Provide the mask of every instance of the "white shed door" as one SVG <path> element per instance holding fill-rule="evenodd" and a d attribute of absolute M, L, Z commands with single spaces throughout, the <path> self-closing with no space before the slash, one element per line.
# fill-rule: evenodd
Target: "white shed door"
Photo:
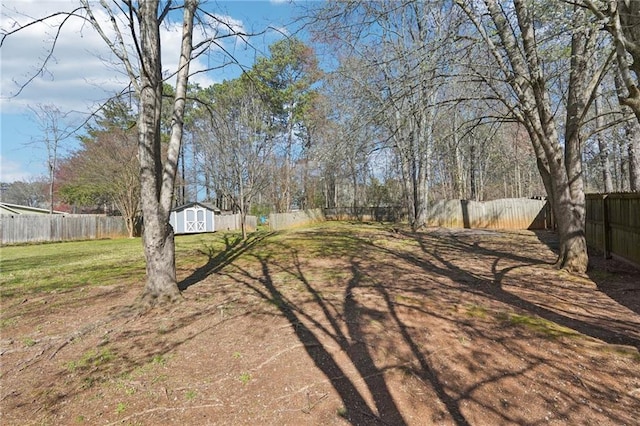
<path fill-rule="evenodd" d="M 193 207 L 185 209 L 185 232 L 205 232 L 205 210 L 198 206 Z"/>

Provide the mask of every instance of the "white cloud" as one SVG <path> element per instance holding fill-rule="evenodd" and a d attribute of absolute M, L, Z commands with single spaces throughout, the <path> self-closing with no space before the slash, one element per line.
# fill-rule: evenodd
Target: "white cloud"
<path fill-rule="evenodd" d="M 39 68 L 49 53 L 59 24 L 63 18 L 59 17 L 46 22 L 27 27 L 6 38 L 1 50 L 0 78 L 1 92 L 0 107 L 5 112 L 22 112 L 27 105 L 42 104 L 55 104 L 62 110 L 88 111 L 96 103 L 104 100 L 127 87 L 129 80 L 122 66 L 100 37 L 86 21 L 78 17 L 71 17 L 65 23 L 55 45 L 55 49 L 45 68 L 38 74 Z M 0 26 L 3 32 L 16 28 L 18 23 L 23 25 L 37 18 L 58 11 L 70 12 L 79 6 L 77 0 L 61 0 L 50 2 L 35 0 L 4 0 L 1 7 Z M 181 18 L 178 13 L 174 20 L 163 26 L 161 34 L 163 70 L 165 75 L 170 75 L 177 67 L 181 42 Z M 193 61 L 190 66 L 192 72 L 202 71 L 221 63 L 220 52 L 216 46 L 211 46 L 211 50 Z M 105 32 L 111 40 L 115 40 L 115 32 L 110 26 L 107 13 L 97 3 L 93 11 L 97 20 L 105 23 Z M 191 81 L 205 87 L 215 82 L 209 73 L 201 72 L 194 75 Z M 216 28 L 208 27 L 209 35 L 201 29 L 194 34 L 194 44 L 202 41 L 214 31 L 225 32 L 222 27 Z M 234 29 L 242 29 L 242 22 L 229 17 L 219 18 Z M 38 75 L 17 96 L 13 97 L 34 74 Z M 236 40 L 232 37 L 224 41 L 230 47 Z M 130 37 L 128 31 L 123 31 L 123 37 Z M 124 41 L 130 44 L 130 38 Z"/>
<path fill-rule="evenodd" d="M 58 18 L 42 24 L 29 26 L 7 37 L 2 48 L 2 107 L 4 111 L 15 112 L 23 109 L 26 105 L 40 103 L 54 103 L 62 109 L 85 109 L 87 104 L 121 88 L 124 81 L 112 70 L 106 69 L 100 57 L 108 58 L 108 52 L 80 18 L 70 18 L 65 24 L 56 43 L 55 49 L 45 68 L 38 74 L 39 70 L 50 51 L 56 32 L 56 27 L 62 19 Z M 19 9 L 20 13 L 10 13 L 3 14 L 2 26 L 3 30 L 17 22 L 24 24 L 36 17 L 40 17 L 52 12 L 52 7 L 60 11 L 71 11 L 78 3 L 70 1 L 60 2 L 3 2 L 3 12 Z M 35 73 L 37 75 L 22 91 L 17 97 L 5 99 L 17 94 L 20 89 Z"/>
<path fill-rule="evenodd" d="M 23 168 L 23 164 L 6 159 L 5 157 L 0 155 L 0 182 L 28 181 L 28 180 L 33 178 L 33 170 L 27 170 Z"/>

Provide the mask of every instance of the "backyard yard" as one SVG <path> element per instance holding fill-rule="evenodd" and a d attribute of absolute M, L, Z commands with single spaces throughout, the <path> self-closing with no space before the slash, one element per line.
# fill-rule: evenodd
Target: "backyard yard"
<path fill-rule="evenodd" d="M 640 271 L 624 263 L 604 260 L 594 254 L 588 276 L 574 276 L 553 268 L 557 237 L 550 232 L 429 229 L 416 233 L 399 226 L 331 222 L 287 231 L 253 233 L 245 243 L 233 232 L 176 237 L 178 274 L 184 300 L 174 305 L 141 312 L 133 305 L 144 284 L 144 263 L 140 239 L 125 239 L 2 247 L 1 251 L 0 380 L 0 425 L 157 425 L 162 424 L 207 425 L 639 425 L 640 411 Z"/>

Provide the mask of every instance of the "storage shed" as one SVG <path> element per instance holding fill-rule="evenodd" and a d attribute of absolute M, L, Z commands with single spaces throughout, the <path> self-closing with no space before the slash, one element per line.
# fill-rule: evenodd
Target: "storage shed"
<path fill-rule="evenodd" d="M 172 225 L 175 234 L 183 234 L 194 233 L 215 232 L 215 224 L 214 209 L 206 205 L 197 202 L 193 202 L 175 208 L 171 211 L 170 218 L 170 224 Z"/>

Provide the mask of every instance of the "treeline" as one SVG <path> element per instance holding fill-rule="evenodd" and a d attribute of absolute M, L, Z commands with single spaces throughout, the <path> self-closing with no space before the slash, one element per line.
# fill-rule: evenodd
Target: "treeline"
<path fill-rule="evenodd" d="M 421 1 L 402 2 L 332 2 L 307 4 L 300 14 L 310 32 L 306 43 L 292 36 L 277 42 L 238 78 L 206 87 L 190 85 L 174 204 L 198 200 L 217 204 L 221 209 L 261 215 L 295 209 L 391 206 L 404 206 L 415 229 L 424 224 L 427 204 L 439 199 L 489 200 L 498 198 L 543 196 L 574 201 L 557 205 L 583 206 L 584 192 L 639 190 L 640 130 L 632 109 L 623 100 L 629 93 L 629 64 L 615 54 L 616 39 L 606 32 L 605 19 L 590 9 L 591 2 L 511 2 Z M 60 161 L 56 173 L 58 200 L 80 207 L 108 206 L 133 221 L 139 210 L 139 166 L 136 155 L 136 98 L 111 100 L 89 126 L 78 150 Z M 171 125 L 171 113 L 166 106 L 163 129 L 165 141 Z M 165 84 L 165 95 L 170 98 L 174 89 Z M 557 211 L 559 217 L 572 215 Z"/>
<path fill-rule="evenodd" d="M 346 67 L 329 74 L 320 70 L 317 56 L 313 49 L 296 39 L 288 39 L 272 45 L 269 57 L 260 58 L 251 70 L 236 79 L 206 87 L 191 86 L 175 198 L 176 206 L 195 200 L 215 203 L 219 208 L 261 215 L 298 209 L 376 206 L 407 206 L 403 150 L 383 127 L 383 123 L 372 120 L 378 107 L 367 100 L 353 97 L 362 90 L 355 85 L 355 75 L 348 77 Z M 512 124 L 500 126 L 480 125 L 471 132 L 459 135 L 452 126 L 451 109 L 441 113 L 434 128 L 430 160 L 431 199 L 468 199 L 483 200 L 507 197 L 543 196 L 544 192 L 529 144 L 517 135 L 517 127 Z M 74 211 L 118 211 L 133 224 L 140 204 L 137 157 L 136 100 L 128 97 L 110 101 L 86 130 L 86 135 L 80 138 L 80 148 L 59 161 L 55 184 L 58 204 L 65 203 Z M 170 126 L 169 111 L 165 111 L 165 130 Z M 173 89 L 166 84 L 165 95 L 170 96 Z M 16 195 L 10 199 L 19 204 L 23 199 Z M 37 198 L 40 203 L 47 203 L 44 195 Z"/>

